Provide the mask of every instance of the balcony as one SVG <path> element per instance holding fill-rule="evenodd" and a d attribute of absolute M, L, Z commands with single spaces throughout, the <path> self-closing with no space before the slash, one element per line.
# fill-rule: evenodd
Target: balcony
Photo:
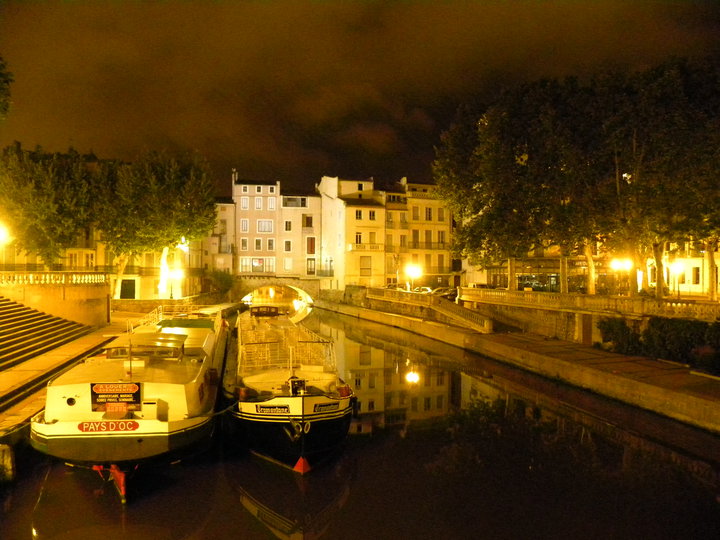
<path fill-rule="evenodd" d="M 396 221 L 392 220 L 394 221 L 386 221 L 386 228 L 388 229 L 392 229 L 407 230 L 409 227 L 409 222 L 405 221 Z"/>
<path fill-rule="evenodd" d="M 411 249 L 436 250 L 449 250 L 451 245 L 447 242 L 408 242 L 408 247 Z"/>
<path fill-rule="evenodd" d="M 350 248 L 349 251 L 383 251 L 385 245 L 376 243 L 370 244 L 372 243 L 360 243 L 358 244 L 350 244 Z"/>

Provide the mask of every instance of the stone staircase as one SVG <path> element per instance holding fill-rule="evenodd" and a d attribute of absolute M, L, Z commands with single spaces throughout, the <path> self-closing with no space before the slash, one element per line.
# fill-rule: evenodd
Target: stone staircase
<path fill-rule="evenodd" d="M 47 314 L 27 307 L 23 305 L 0 296 L 0 371 L 9 368 L 74 340 L 93 331 L 92 327 Z"/>

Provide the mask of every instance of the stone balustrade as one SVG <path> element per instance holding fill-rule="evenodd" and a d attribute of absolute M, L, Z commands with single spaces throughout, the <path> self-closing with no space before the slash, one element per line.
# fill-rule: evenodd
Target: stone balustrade
<path fill-rule="evenodd" d="M 632 317 L 655 316 L 661 317 L 694 319 L 706 321 L 715 321 L 720 315 L 720 303 L 704 300 L 670 299 L 659 300 L 648 297 L 630 297 L 519 291 L 512 291 L 500 289 L 460 288 L 459 301 L 463 304 L 486 303 L 519 307 L 527 307 L 594 314 L 622 315 Z"/>

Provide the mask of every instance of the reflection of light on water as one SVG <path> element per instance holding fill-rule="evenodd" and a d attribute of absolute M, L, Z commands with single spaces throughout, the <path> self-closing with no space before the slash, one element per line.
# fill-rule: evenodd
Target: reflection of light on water
<path fill-rule="evenodd" d="M 410 365 L 410 359 L 408 358 L 405 365 L 409 367 L 409 371 L 406 373 L 405 378 L 406 381 L 413 384 L 418 383 L 420 378 L 419 374 L 415 369 L 415 367 Z"/>
<path fill-rule="evenodd" d="M 405 376 L 406 381 L 410 383 L 418 383 L 419 381 L 419 373 L 415 372 L 417 371 L 412 371 L 407 372 Z"/>

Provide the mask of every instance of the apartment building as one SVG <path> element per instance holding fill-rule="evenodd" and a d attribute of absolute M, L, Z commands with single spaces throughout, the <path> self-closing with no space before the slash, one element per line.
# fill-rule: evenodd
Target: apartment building
<path fill-rule="evenodd" d="M 459 285 L 459 272 L 453 274 L 450 246 L 452 222 L 444 203 L 434 195 L 432 185 L 409 182 L 405 177 L 397 185 L 378 191 L 373 180 L 350 180 L 324 176 L 316 188 L 322 198 L 323 254 L 334 263 L 334 274 L 322 288 L 342 289 L 349 284 L 380 287 L 393 283 L 403 285 L 409 281 L 405 268 L 412 263 L 420 268 L 421 276 L 412 284 L 432 286 Z"/>

